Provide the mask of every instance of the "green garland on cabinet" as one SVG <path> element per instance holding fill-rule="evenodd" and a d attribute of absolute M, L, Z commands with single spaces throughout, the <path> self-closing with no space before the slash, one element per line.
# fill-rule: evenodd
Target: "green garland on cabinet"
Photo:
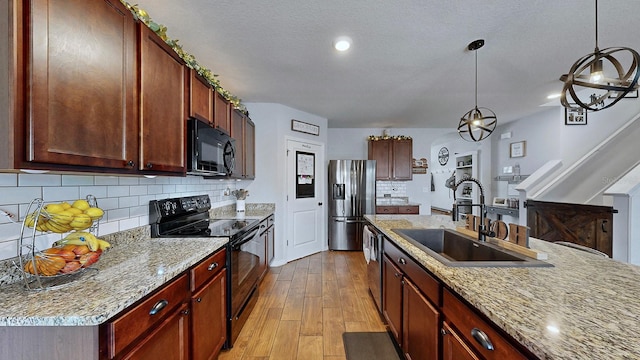
<path fill-rule="evenodd" d="M 157 23 L 152 20 L 146 11 L 138 7 L 138 5 L 132 5 L 124 0 L 120 0 L 122 4 L 128 8 L 136 19 L 141 21 L 153 31 L 179 55 L 185 62 L 188 67 L 194 69 L 197 73 L 205 78 L 214 88 L 214 89 L 230 102 L 235 107 L 247 115 L 247 109 L 241 102 L 241 100 L 226 90 L 220 85 L 220 81 L 216 78 L 218 75 L 213 73 L 211 70 L 204 67 L 199 64 L 193 55 L 186 52 L 178 42 L 178 40 L 168 38 L 166 26 Z"/>

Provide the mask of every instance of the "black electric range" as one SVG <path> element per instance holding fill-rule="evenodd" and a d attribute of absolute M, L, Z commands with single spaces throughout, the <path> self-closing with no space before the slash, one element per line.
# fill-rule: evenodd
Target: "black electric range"
<path fill-rule="evenodd" d="M 227 270 L 227 337 L 226 348 L 232 347 L 234 342 L 256 303 L 258 295 L 258 283 L 261 273 L 266 267 L 266 241 L 260 230 L 260 218 L 247 217 L 242 219 L 233 218 L 225 219 L 209 219 L 209 211 L 212 206 L 208 195 L 193 196 L 151 201 L 149 205 L 149 217 L 152 237 L 183 238 L 206 237 L 228 237 L 226 266 Z"/>

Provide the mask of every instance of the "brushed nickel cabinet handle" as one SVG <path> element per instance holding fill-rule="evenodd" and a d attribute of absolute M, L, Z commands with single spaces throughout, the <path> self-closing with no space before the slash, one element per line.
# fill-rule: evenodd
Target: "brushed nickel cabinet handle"
<path fill-rule="evenodd" d="M 481 330 L 477 328 L 473 328 L 471 331 L 471 334 L 476 341 L 484 348 L 488 350 L 493 351 L 494 347 L 488 336 L 488 335 Z"/>
<path fill-rule="evenodd" d="M 218 267 L 218 262 L 214 262 L 209 265 L 207 269 L 209 270 L 207 271 L 212 271 L 214 269 Z"/>
<path fill-rule="evenodd" d="M 161 299 L 163 300 L 158 301 L 151 309 L 149 312 L 149 315 L 155 315 L 161 311 L 167 306 L 169 302 L 167 300 Z"/>

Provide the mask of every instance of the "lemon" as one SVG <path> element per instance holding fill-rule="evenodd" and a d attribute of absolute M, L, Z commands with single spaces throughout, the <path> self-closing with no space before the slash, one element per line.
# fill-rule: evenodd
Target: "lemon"
<path fill-rule="evenodd" d="M 90 205 L 86 200 L 82 199 L 79 199 L 75 201 L 74 202 L 71 206 L 74 208 L 80 209 L 80 210 L 84 211 L 91 207 L 90 206 Z"/>
<path fill-rule="evenodd" d="M 70 204 L 67 202 L 63 202 L 59 204 L 65 209 L 65 210 L 71 208 L 71 204 Z"/>
<path fill-rule="evenodd" d="M 90 207 L 90 208 L 84 211 L 84 213 L 90 216 L 92 220 L 95 220 L 100 218 L 103 216 L 104 212 L 102 209 L 95 207 Z"/>
<path fill-rule="evenodd" d="M 59 213 L 65 210 L 63 206 L 59 204 L 48 204 L 44 206 L 44 210 L 48 213 L 50 214 L 54 214 Z"/>

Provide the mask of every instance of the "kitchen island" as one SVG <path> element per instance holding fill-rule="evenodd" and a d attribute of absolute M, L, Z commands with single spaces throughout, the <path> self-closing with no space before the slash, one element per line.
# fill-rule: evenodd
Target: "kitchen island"
<path fill-rule="evenodd" d="M 536 239 L 530 239 L 531 248 L 547 253 L 549 262 L 553 267 L 502 268 L 490 267 L 447 267 L 393 232 L 393 228 L 454 228 L 461 225 L 442 216 L 367 215 L 366 219 L 394 243 L 442 282 L 444 286 L 457 294 L 534 355 L 542 359 L 640 359 L 640 346 L 636 336 L 640 331 L 640 302 L 636 299 L 640 291 L 640 268 L 635 266 Z"/>

